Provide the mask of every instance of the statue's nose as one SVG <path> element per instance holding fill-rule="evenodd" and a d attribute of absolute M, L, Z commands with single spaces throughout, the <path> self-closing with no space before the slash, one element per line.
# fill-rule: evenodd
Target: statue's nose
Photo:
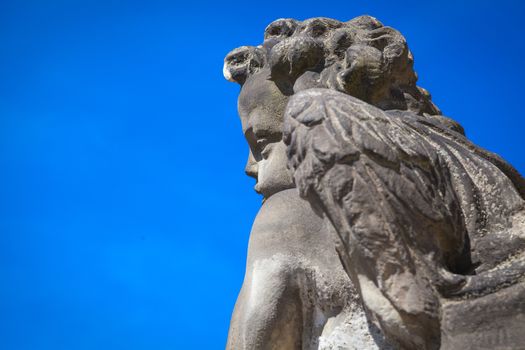
<path fill-rule="evenodd" d="M 253 156 L 252 152 L 250 150 L 249 155 L 245 168 L 245 171 L 246 175 L 247 175 L 256 179 L 257 179 L 258 175 L 258 165 Z"/>

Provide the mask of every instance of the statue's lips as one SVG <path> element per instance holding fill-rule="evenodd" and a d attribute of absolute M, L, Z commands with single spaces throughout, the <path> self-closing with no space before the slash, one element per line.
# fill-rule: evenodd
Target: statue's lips
<path fill-rule="evenodd" d="M 257 162 L 257 180 L 254 190 L 265 197 L 269 197 L 274 194 L 286 189 L 294 187 L 292 176 L 287 166 L 286 147 L 282 141 L 276 142 L 268 142 L 264 147 Z"/>

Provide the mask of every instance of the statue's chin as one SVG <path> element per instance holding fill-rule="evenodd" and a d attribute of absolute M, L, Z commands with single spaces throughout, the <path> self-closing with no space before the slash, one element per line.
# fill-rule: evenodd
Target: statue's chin
<path fill-rule="evenodd" d="M 266 199 L 275 194 L 285 190 L 290 189 L 295 187 L 293 183 L 286 183 L 282 182 L 284 183 L 277 183 L 269 184 L 261 183 L 257 183 L 254 188 L 256 192 L 260 194 Z"/>

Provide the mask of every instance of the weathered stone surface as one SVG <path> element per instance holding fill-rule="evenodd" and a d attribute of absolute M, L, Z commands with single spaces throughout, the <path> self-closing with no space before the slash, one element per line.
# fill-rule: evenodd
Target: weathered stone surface
<path fill-rule="evenodd" d="M 348 349 L 377 349 L 373 335 L 380 339 L 382 335 L 371 333 L 357 294 L 341 265 L 333 245 L 337 235 L 329 221 L 314 213 L 308 203 L 300 197 L 294 188 L 275 193 L 265 201 L 254 222 L 249 242 L 247 268 L 244 283 L 236 304 L 231 323 L 227 349 L 331 349 L 334 344 L 343 345 L 348 343 Z"/>
<path fill-rule="evenodd" d="M 523 187 L 523 179 L 499 158 L 473 145 L 462 135 L 448 128 L 435 117 L 431 119 L 408 112 L 396 111 L 386 112 L 350 96 L 328 89 L 310 89 L 295 95 L 288 104 L 285 121 L 285 139 L 289 145 L 290 162 L 301 195 L 322 209 L 334 224 L 340 236 L 339 252 L 346 270 L 357 284 L 370 317 L 393 342 L 406 349 L 434 349 L 479 348 L 483 339 L 494 338 L 494 345 L 511 349 L 524 342 L 523 323 L 525 299 L 522 279 L 525 269 L 523 254 L 524 233 L 523 218 L 523 200 L 519 192 Z M 506 323 L 505 336 L 489 335 L 492 330 L 498 331 Z"/>
<path fill-rule="evenodd" d="M 525 180 L 506 161 L 466 140 L 461 125 L 441 115 L 427 91 L 417 86 L 412 56 L 402 35 L 371 17 L 362 16 L 346 22 L 318 17 L 301 22 L 290 19 L 277 20 L 267 27 L 263 44 L 257 47 L 242 47 L 231 52 L 225 59 L 225 77 L 240 84 L 239 112 L 250 151 L 246 172 L 257 179 L 256 188 L 266 199 L 254 224 L 251 235 L 245 280 L 232 319 L 228 344 L 230 349 L 386 349 L 392 346 L 402 349 L 525 349 Z"/>

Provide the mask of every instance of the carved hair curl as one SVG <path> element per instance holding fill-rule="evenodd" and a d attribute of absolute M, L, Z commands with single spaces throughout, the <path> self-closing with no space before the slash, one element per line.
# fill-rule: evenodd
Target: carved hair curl
<path fill-rule="evenodd" d="M 280 19 L 273 22 L 266 28 L 262 46 L 242 46 L 230 52 L 224 60 L 224 75 L 226 79 L 243 85 L 250 76 L 263 69 L 269 69 L 272 79 L 281 86 L 290 86 L 283 90 L 287 95 L 310 88 L 329 88 L 349 94 L 385 110 L 409 110 L 421 115 L 426 113 L 432 115 L 440 114 L 439 109 L 433 104 L 429 93 L 416 85 L 417 75 L 413 68 L 413 57 L 403 36 L 397 30 L 383 25 L 375 18 L 368 16 L 361 16 L 346 22 L 342 22 L 327 18 L 314 18 L 303 21 L 297 21 L 293 19 Z"/>

